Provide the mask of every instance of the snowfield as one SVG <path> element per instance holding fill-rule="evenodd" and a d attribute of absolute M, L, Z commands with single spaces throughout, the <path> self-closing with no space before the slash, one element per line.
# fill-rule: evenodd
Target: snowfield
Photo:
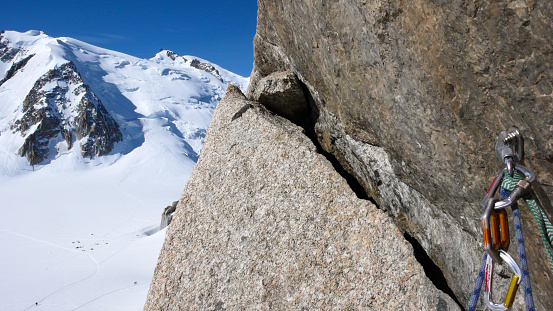
<path fill-rule="evenodd" d="M 97 47 L 69 38 L 52 38 L 41 32 L 33 31 L 22 33 L 8 31 L 1 35 L 19 52 L 10 63 L 0 62 L 0 79 L 5 76 L 12 63 L 35 54 L 22 69 L 0 86 L 0 262 L 0 310 L 142 310 L 166 230 L 159 231 L 162 210 L 179 198 L 199 154 L 214 108 L 223 95 L 226 83 L 233 83 L 245 90 L 249 80 L 194 56 L 179 56 L 169 51 L 162 51 L 150 59 L 141 59 Z M 119 125 L 123 138 L 107 156 L 83 159 L 78 142 L 70 147 L 63 141 L 51 142 L 54 146 L 50 159 L 33 167 L 17 153 L 23 141 L 21 134 L 11 130 L 12 122 L 22 115 L 21 104 L 36 81 L 48 71 L 72 60 L 80 74 Z M 194 59 L 217 70 L 219 76 L 190 65 Z"/>

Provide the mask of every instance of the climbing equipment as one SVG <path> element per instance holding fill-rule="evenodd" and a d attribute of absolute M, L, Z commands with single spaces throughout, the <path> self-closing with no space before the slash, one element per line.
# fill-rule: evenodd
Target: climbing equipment
<path fill-rule="evenodd" d="M 484 296 L 486 304 L 491 310 L 498 311 L 508 310 L 512 305 L 514 301 L 517 290 L 520 283 L 520 279 L 521 271 L 516 263 L 509 254 L 500 249 L 499 254 L 501 258 L 512 270 L 513 274 L 510 285 L 504 300 L 503 304 L 497 304 L 492 302 L 491 300 L 493 272 L 493 265 L 494 261 L 489 255 L 487 258 L 486 263 L 484 285 Z"/>
<path fill-rule="evenodd" d="M 476 280 L 474 290 L 471 296 L 467 310 L 470 311 L 474 311 L 476 307 L 480 294 L 480 292 L 484 279 L 487 260 L 488 257 L 487 252 L 484 252 L 484 255 L 479 273 Z"/>
<path fill-rule="evenodd" d="M 495 261 L 501 263 L 502 261 L 499 254 L 499 250 L 507 251 L 509 246 L 510 241 L 507 214 L 505 209 L 495 210 L 494 207 L 498 199 L 493 197 L 487 200 L 486 208 L 483 214 L 482 219 L 483 243 L 485 249 L 489 256 Z"/>
<path fill-rule="evenodd" d="M 514 169 L 513 167 L 514 163 L 519 162 L 523 159 L 524 155 L 524 141 L 522 135 L 519 130 L 515 127 L 511 127 L 506 131 L 501 132 L 496 143 L 495 149 L 496 153 L 500 160 L 506 163 L 506 166 L 510 176 L 513 176 Z"/>
<path fill-rule="evenodd" d="M 533 196 L 531 192 L 527 192 L 526 194 L 523 193 L 522 197 L 533 216 L 537 224 L 546 252 L 550 267 L 553 272 L 553 226 L 550 221 Z M 513 196 L 516 191 L 525 191 L 523 190 L 519 190 L 525 187 L 524 180 L 521 175 L 516 172 L 512 178 L 506 175 L 500 187 L 506 191 L 512 191 L 509 197 Z M 523 172 L 527 180 L 528 178 L 527 173 Z"/>
<path fill-rule="evenodd" d="M 516 202 L 511 206 L 513 217 L 513 222 L 515 229 L 515 235 L 517 243 L 517 248 L 521 271 L 522 275 L 521 274 L 523 288 L 524 298 L 525 303 L 527 311 L 534 311 L 533 297 L 530 280 L 529 272 L 526 255 L 525 246 L 522 229 L 520 218 L 520 213 L 518 208 L 518 204 Z M 507 198 L 511 193 L 507 190 L 503 188 L 500 190 L 501 198 Z"/>
<path fill-rule="evenodd" d="M 486 205 L 488 200 L 495 195 L 500 185 L 503 187 L 510 186 L 511 193 L 508 197 L 497 202 L 494 207 L 496 209 L 502 209 L 513 204 L 525 195 L 529 194 L 531 189 L 531 183 L 535 180 L 535 176 L 533 172 L 524 166 L 514 165 L 513 168 L 513 174 L 509 173 L 507 168 L 502 169 L 494 180 L 485 196 L 483 205 Z M 525 175 L 525 179 L 518 178 L 515 182 L 513 178 L 516 171 L 519 171 Z M 504 179 L 508 181 L 504 186 L 503 183 Z M 506 172 L 509 175 L 505 175 Z"/>
<path fill-rule="evenodd" d="M 505 131 L 501 132 L 495 147 L 496 155 L 505 163 L 506 167 L 500 171 L 492 183 L 483 200 L 484 210 L 482 217 L 483 244 L 486 251 L 480 269 L 469 305 L 468 310 L 473 311 L 476 307 L 482 284 L 484 282 L 485 301 L 487 306 L 492 310 L 508 310 L 513 304 L 519 284 L 522 283 L 526 310 L 534 310 L 534 306 L 524 243 L 517 201 L 523 199 L 537 222 L 552 270 L 553 270 L 553 227 L 545 214 L 533 197 L 532 183 L 535 179 L 535 175 L 529 168 L 515 164 L 524 158 L 524 140 L 522 135 L 516 127 L 512 127 Z M 503 304 L 496 304 L 491 301 L 493 270 L 494 262 L 499 263 L 505 262 L 513 272 L 513 277 Z M 512 208 L 520 268 L 507 252 L 510 241 L 507 215 L 505 209 L 508 205 Z M 500 189 L 501 200 L 494 197 L 498 189 Z"/>

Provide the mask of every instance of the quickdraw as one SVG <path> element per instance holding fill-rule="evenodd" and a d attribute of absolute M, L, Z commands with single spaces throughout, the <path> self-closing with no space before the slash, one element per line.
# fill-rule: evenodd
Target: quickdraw
<path fill-rule="evenodd" d="M 529 193 L 531 185 L 535 178 L 534 173 L 527 168 L 519 165 L 514 165 L 513 169 L 524 174 L 525 178 L 519 181 L 509 196 L 503 200 L 499 200 L 494 197 L 501 184 L 506 173 L 508 173 L 508 168 L 502 169 L 494 180 L 485 196 L 483 204 L 485 208 L 482 218 L 483 244 L 486 251 L 496 262 L 501 263 L 502 261 L 498 253 L 499 250 L 507 251 L 510 243 L 508 220 L 507 214 L 504 208 L 514 204 L 524 195 Z"/>
<path fill-rule="evenodd" d="M 517 203 L 519 199 L 523 197 L 527 198 L 531 190 L 531 184 L 535 179 L 535 175 L 530 169 L 516 164 L 524 158 L 524 141 L 520 132 L 515 126 L 508 130 L 501 133 L 495 147 L 497 156 L 505 163 L 506 167 L 502 169 L 492 183 L 483 200 L 484 210 L 482 217 L 483 244 L 486 251 L 484 256 L 479 274 L 477 278 L 474 291 L 469 304 L 468 310 L 473 311 L 476 307 L 482 283 L 484 283 L 485 303 L 492 310 L 508 310 L 513 304 L 518 288 L 521 282 L 524 288 L 524 298 L 527 310 L 534 310 L 533 300 L 526 258 L 525 249 Z M 492 291 L 493 267 L 494 263 L 503 263 L 507 264 L 513 272 L 511 283 L 504 300 L 503 304 L 492 303 L 491 296 Z M 521 264 L 520 268 L 507 252 L 510 243 L 508 219 L 505 209 L 508 205 L 512 208 L 517 244 L 517 249 Z M 511 184 L 515 177 L 520 178 L 520 175 L 525 176 L 518 181 L 514 187 L 505 188 L 505 177 Z M 501 185 L 501 200 L 494 198 L 496 194 Z M 546 249 L 550 254 L 545 238 Z"/>
<path fill-rule="evenodd" d="M 496 143 L 495 150 L 498 157 L 506 164 L 506 168 L 510 176 L 512 177 L 514 172 L 514 164 L 523 160 L 524 154 L 524 140 L 522 135 L 519 130 L 515 127 L 511 127 L 506 131 L 501 132 Z"/>

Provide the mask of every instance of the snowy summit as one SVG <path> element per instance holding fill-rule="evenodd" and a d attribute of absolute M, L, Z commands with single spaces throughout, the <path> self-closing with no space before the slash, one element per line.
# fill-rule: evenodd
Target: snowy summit
<path fill-rule="evenodd" d="M 63 162 L 68 157 L 76 156 L 81 163 L 113 161 L 120 155 L 129 153 L 143 144 L 147 135 L 156 133 L 152 138 L 183 144 L 184 153 L 192 160 L 196 159 L 215 104 L 221 99 L 226 83 L 233 83 L 244 89 L 249 80 L 201 59 L 191 56 L 182 57 L 170 51 L 163 50 L 150 59 L 141 59 L 120 53 L 96 47 L 71 38 L 53 38 L 35 30 L 24 33 L 5 31 L 0 36 L 0 98 L 2 104 L 0 111 L 0 174 L 13 175 L 34 165 L 40 167 L 54 161 Z M 95 159 L 103 155 L 111 155 L 108 159 Z M 169 133 L 157 133 L 158 129 L 166 129 Z"/>
<path fill-rule="evenodd" d="M 40 31 L 17 32 L 4 30 L 0 35 L 0 196 L 2 200 L 0 211 L 0 298 L 0 310 L 139 310 L 143 305 L 159 251 L 163 243 L 165 230 L 158 231 L 163 208 L 178 199 L 197 159 L 216 104 L 223 96 L 226 84 L 233 83 L 245 91 L 249 80 L 198 57 L 178 55 L 172 51 L 162 50 L 150 59 L 142 59 L 98 47 L 70 38 L 53 38 Z"/>

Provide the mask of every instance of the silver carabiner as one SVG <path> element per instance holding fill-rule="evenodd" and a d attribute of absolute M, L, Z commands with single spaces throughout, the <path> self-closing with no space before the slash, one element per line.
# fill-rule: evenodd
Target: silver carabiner
<path fill-rule="evenodd" d="M 520 269 L 512 257 L 507 253 L 500 249 L 499 254 L 502 260 L 507 263 L 513 273 L 508 291 L 505 297 L 503 304 L 497 304 L 491 301 L 492 289 L 493 269 L 494 261 L 489 255 L 486 260 L 485 276 L 484 281 L 484 296 L 486 305 L 492 310 L 497 311 L 502 311 L 510 309 L 514 301 L 518 287 L 520 283 L 521 270 Z"/>
<path fill-rule="evenodd" d="M 519 182 L 511 193 L 508 198 L 502 200 L 495 203 L 495 209 L 502 209 L 515 203 L 521 196 L 525 194 L 529 191 L 530 185 L 535 179 L 535 174 L 529 169 L 523 166 L 515 165 L 514 169 L 522 173 L 525 177 L 525 179 L 520 181 Z M 503 179 L 504 173 L 508 168 L 503 168 L 498 174 L 487 193 L 484 199 L 483 204 L 485 207 L 487 204 L 489 199 L 493 197 L 496 193 L 500 186 Z"/>

